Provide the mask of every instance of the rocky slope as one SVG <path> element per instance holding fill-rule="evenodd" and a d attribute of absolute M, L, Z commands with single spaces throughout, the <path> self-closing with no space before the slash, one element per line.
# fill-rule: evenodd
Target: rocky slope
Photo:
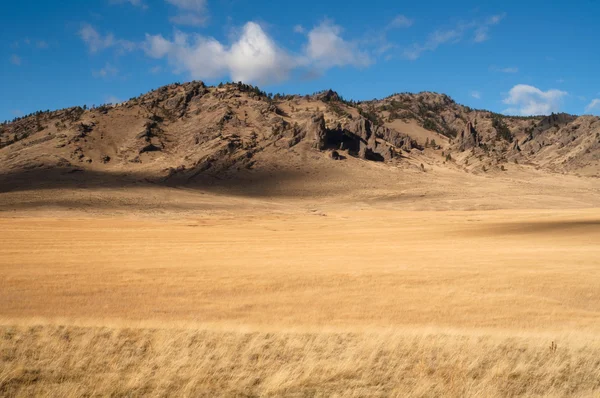
<path fill-rule="evenodd" d="M 268 96 L 255 87 L 238 83 L 209 88 L 200 82 L 170 85 L 120 104 L 88 109 L 78 107 L 51 112 L 40 112 L 0 126 L 0 174 L 5 182 L 17 174 L 52 171 L 67 174 L 84 171 L 109 173 L 175 184 L 223 178 L 241 171 L 280 165 L 290 161 L 298 168 L 316 156 L 329 157 L 334 161 L 354 158 L 382 162 L 397 166 L 438 164 L 477 173 L 508 169 L 507 165 L 529 165 L 554 171 L 600 176 L 600 118 L 588 116 L 578 117 L 564 114 L 525 118 L 507 117 L 458 105 L 447 96 L 431 93 L 397 94 L 381 100 L 358 103 L 344 101 L 332 90 L 309 96 Z"/>

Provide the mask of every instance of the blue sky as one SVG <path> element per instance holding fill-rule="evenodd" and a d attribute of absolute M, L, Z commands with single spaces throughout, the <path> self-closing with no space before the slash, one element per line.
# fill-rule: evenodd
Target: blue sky
<path fill-rule="evenodd" d="M 232 80 L 257 84 L 266 91 L 306 94 L 332 87 L 347 99 L 365 100 L 401 92 L 435 91 L 448 94 L 460 103 L 473 107 L 513 114 L 535 114 L 563 111 L 575 114 L 600 114 L 600 26 L 600 2 L 592 0 L 566 1 L 452 1 L 406 2 L 386 0 L 359 1 L 347 0 L 280 2 L 248 0 L 64 0 L 60 2 L 23 0 L 3 3 L 0 19 L 2 30 L 0 38 L 0 84 L 3 94 L 0 99 L 0 121 L 41 109 L 56 109 L 76 105 L 122 101 L 174 81 L 203 80 L 209 84 Z"/>

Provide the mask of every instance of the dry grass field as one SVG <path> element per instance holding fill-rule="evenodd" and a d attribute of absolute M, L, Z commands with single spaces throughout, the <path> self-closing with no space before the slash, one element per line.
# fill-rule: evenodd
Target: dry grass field
<path fill-rule="evenodd" d="M 590 396 L 600 395 L 600 209 L 531 210 L 409 211 L 376 208 L 346 209 L 329 204 L 326 211 L 207 213 L 195 216 L 68 216 L 7 214 L 0 221 L 0 396 L 169 396 Z"/>

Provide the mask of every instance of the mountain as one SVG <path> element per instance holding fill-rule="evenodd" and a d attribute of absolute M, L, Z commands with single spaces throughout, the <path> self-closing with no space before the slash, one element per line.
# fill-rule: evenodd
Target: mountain
<path fill-rule="evenodd" d="M 253 86 L 237 83 L 209 87 L 201 82 L 169 85 L 122 103 L 89 109 L 78 107 L 54 111 L 39 112 L 0 126 L 0 180 L 5 191 L 24 184 L 43 184 L 48 176 L 82 174 L 91 177 L 101 174 L 174 185 L 214 183 L 242 173 L 283 168 L 301 170 L 306 167 L 323 168 L 330 162 L 371 161 L 394 167 L 428 168 L 431 164 L 477 174 L 507 171 L 519 167 L 596 177 L 600 176 L 600 117 L 560 114 L 531 117 L 510 117 L 459 105 L 447 96 L 429 92 L 395 94 L 384 99 L 357 103 L 345 100 L 331 90 L 309 96 L 289 95 L 270 96 Z"/>

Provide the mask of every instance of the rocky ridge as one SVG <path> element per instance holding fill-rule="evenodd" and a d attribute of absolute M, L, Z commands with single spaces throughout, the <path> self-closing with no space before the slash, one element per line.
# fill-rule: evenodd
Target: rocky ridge
<path fill-rule="evenodd" d="M 153 179 L 181 184 L 204 178 L 224 178 L 229 174 L 258 167 L 293 156 L 310 161 L 308 154 L 320 154 L 339 160 L 353 158 L 401 166 L 406 163 L 427 164 L 434 163 L 478 173 L 494 169 L 506 170 L 505 165 L 526 165 L 558 172 L 600 176 L 600 118 L 562 114 L 536 117 L 509 117 L 459 105 L 447 96 L 433 93 L 396 94 L 384 99 L 358 103 L 344 100 L 332 90 L 309 96 L 270 96 L 253 86 L 237 83 L 208 87 L 200 81 L 166 86 L 119 104 L 87 109 L 77 107 L 51 112 L 40 112 L 0 126 L 0 174 L 8 178 L 14 173 L 32 170 L 56 169 L 69 173 L 88 170 L 149 176 Z"/>

